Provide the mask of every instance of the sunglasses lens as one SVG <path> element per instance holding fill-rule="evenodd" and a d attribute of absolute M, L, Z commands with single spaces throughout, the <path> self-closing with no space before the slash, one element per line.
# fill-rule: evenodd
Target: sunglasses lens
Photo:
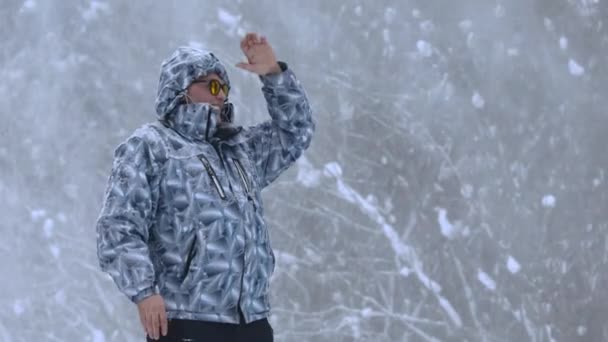
<path fill-rule="evenodd" d="M 209 89 L 211 94 L 214 96 L 218 95 L 220 90 L 220 83 L 216 80 L 211 80 L 209 84 Z"/>

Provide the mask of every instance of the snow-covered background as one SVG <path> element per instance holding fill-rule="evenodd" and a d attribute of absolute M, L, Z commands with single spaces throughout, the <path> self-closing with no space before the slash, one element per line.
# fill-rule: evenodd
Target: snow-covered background
<path fill-rule="evenodd" d="M 313 105 L 317 128 L 312 146 L 299 161 L 263 194 L 278 265 L 273 281 L 273 323 L 277 341 L 608 341 L 608 277 L 608 99 L 608 2 L 604 0 L 506 0 L 248 1 L 83 1 L 1 0 L 0 15 L 0 341 L 144 341 L 136 308 L 99 269 L 96 257 L 95 226 L 115 147 L 140 125 L 155 119 L 154 102 L 160 62 L 179 45 L 190 44 L 212 50 L 229 66 L 238 123 L 248 125 L 268 119 L 258 79 L 232 66 L 242 59 L 238 41 L 247 30 L 266 34 L 280 59 L 287 61 L 305 86 Z"/>

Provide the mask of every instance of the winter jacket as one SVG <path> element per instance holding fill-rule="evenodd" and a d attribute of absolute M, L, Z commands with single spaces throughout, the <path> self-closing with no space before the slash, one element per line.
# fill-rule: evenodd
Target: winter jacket
<path fill-rule="evenodd" d="M 213 72 L 229 83 L 225 68 L 212 53 L 184 47 L 179 49 L 162 64 L 156 106 L 158 120 L 141 127 L 116 148 L 102 208 L 97 224 L 97 251 L 101 269 L 110 275 L 121 292 L 136 303 L 153 294 L 159 294 L 163 297 L 168 318 L 175 318 L 230 323 L 239 323 L 239 305 L 247 324 L 270 315 L 269 286 L 275 263 L 264 215 L 261 191 L 294 163 L 309 145 L 315 128 L 306 94 L 293 72 L 283 63 L 281 73 L 260 77 L 271 120 L 246 128 L 234 126 L 232 112 L 218 112 L 206 103 L 184 104 L 184 91 L 193 80 Z M 221 125 L 217 123 L 220 115 L 225 119 Z M 232 108 L 229 103 L 223 108 Z"/>

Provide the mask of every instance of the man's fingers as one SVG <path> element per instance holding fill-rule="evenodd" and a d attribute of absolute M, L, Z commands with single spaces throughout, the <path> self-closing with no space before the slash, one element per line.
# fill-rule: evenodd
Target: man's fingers
<path fill-rule="evenodd" d="M 246 35 L 241 39 L 240 46 L 243 52 L 247 52 L 245 51 L 249 48 L 248 43 L 248 35 Z"/>
<path fill-rule="evenodd" d="M 156 337 L 154 333 L 154 329 L 153 320 L 154 322 L 153 314 L 150 312 L 149 311 L 146 315 L 147 331 L 148 336 L 153 339 L 156 339 Z"/>
<path fill-rule="evenodd" d="M 146 314 L 142 309 L 138 307 L 140 322 L 145 333 L 148 334 L 149 330 L 147 324 Z"/>
<path fill-rule="evenodd" d="M 241 40 L 240 45 L 242 52 L 247 56 L 249 63 L 252 60 L 254 51 L 258 46 L 262 45 L 269 45 L 266 37 L 253 32 L 249 32 Z M 252 71 L 252 70 L 244 68 L 246 70 Z"/>
<path fill-rule="evenodd" d="M 159 315 L 157 311 L 155 310 L 154 310 L 152 318 L 151 317 L 152 323 L 152 335 L 154 339 L 159 339 L 159 332 L 160 328 Z"/>
<path fill-rule="evenodd" d="M 235 65 L 240 68 L 248 71 L 252 71 L 252 73 L 254 69 L 253 65 L 246 63 L 245 63 L 242 62 Z"/>
<path fill-rule="evenodd" d="M 161 332 L 163 336 L 166 336 L 168 332 L 168 323 L 166 313 L 167 312 L 163 309 L 160 313 L 161 327 Z"/>
<path fill-rule="evenodd" d="M 153 332 L 151 318 L 148 313 L 145 313 L 145 327 L 147 335 L 151 338 L 155 338 L 153 336 Z"/>
<path fill-rule="evenodd" d="M 255 33 L 251 33 L 251 32 L 246 35 L 247 45 L 247 47 L 250 48 L 252 47 L 255 40 Z"/>

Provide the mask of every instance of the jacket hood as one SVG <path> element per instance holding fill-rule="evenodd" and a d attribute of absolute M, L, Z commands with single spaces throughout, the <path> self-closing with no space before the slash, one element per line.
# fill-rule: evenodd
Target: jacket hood
<path fill-rule="evenodd" d="M 243 128 L 234 126 L 232 122 L 234 117 L 232 104 L 226 102 L 221 113 L 212 108 L 209 103 L 195 103 L 187 104 L 183 101 L 187 87 L 195 80 L 215 72 L 224 82 L 231 85 L 225 68 L 219 60 L 213 53 L 196 49 L 191 47 L 180 47 L 167 59 L 162 63 L 156 103 L 156 111 L 158 118 L 162 123 L 176 131 L 181 135 L 190 140 L 211 142 L 213 137 L 222 140 L 226 140 L 237 134 Z M 221 115 L 222 123 L 218 124 Z"/>
<path fill-rule="evenodd" d="M 162 63 L 159 83 L 156 101 L 156 111 L 159 119 L 165 119 L 182 101 L 186 89 L 194 80 L 212 73 L 217 73 L 220 78 L 230 86 L 230 82 L 225 67 L 214 54 L 208 51 L 199 50 L 191 47 L 179 47 L 171 56 Z"/>

